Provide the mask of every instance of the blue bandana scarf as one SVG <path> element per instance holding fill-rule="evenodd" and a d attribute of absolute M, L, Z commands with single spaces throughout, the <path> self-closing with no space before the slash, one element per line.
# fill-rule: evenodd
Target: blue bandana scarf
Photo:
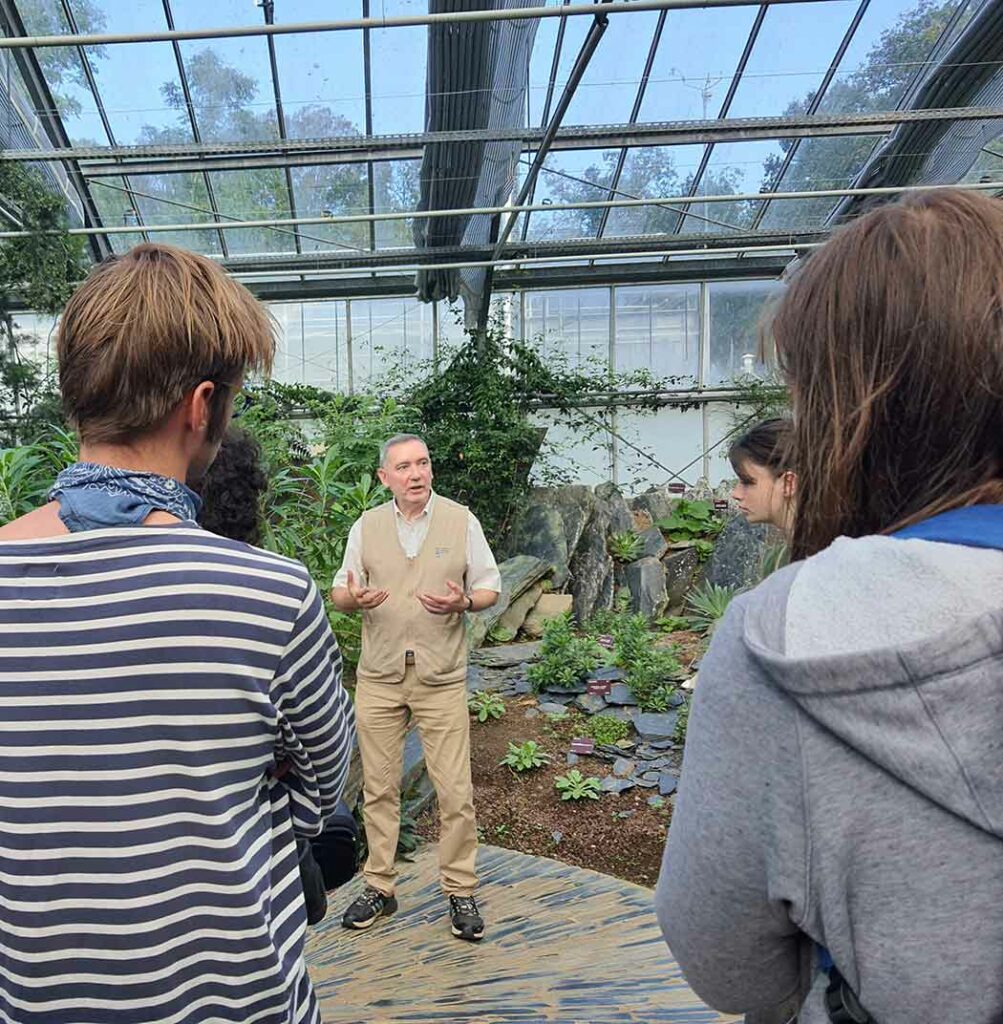
<path fill-rule="evenodd" d="M 195 521 L 201 508 L 201 500 L 196 493 L 176 480 L 153 473 L 120 469 L 92 463 L 76 463 L 59 473 L 48 499 L 59 501 L 59 517 L 70 532 L 141 524 L 154 510 L 164 511 L 184 521 Z"/>

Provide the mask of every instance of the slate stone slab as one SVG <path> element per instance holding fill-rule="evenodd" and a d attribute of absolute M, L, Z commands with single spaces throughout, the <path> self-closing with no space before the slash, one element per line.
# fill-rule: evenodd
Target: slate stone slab
<path fill-rule="evenodd" d="M 623 778 L 628 778 L 634 775 L 636 768 L 636 763 L 632 760 L 625 758 L 617 758 L 613 766 L 613 774 L 618 777 Z"/>
<path fill-rule="evenodd" d="M 677 496 L 670 492 L 665 484 L 658 487 L 654 487 L 631 500 L 631 508 L 637 511 L 646 513 L 654 523 L 671 515 L 674 502 Z"/>
<path fill-rule="evenodd" d="M 645 776 L 635 776 L 634 781 L 637 786 L 641 788 L 656 788 L 659 784 L 658 779 L 650 779 Z"/>
<path fill-rule="evenodd" d="M 606 703 L 603 697 L 593 694 L 586 694 L 576 697 L 574 703 L 575 706 L 586 713 L 591 714 L 596 714 L 606 709 Z"/>
<path fill-rule="evenodd" d="M 699 558 L 695 548 L 690 547 L 679 550 L 670 551 L 662 560 L 665 576 L 665 583 L 668 602 L 672 607 L 682 604 L 691 585 L 695 574 L 699 566 Z"/>
<path fill-rule="evenodd" d="M 562 704 L 550 701 L 544 701 L 539 704 L 538 709 L 543 714 L 550 714 L 565 715 L 567 711 L 566 707 Z"/>
<path fill-rule="evenodd" d="M 517 598 L 513 599 L 504 613 L 490 632 L 490 638 L 494 641 L 509 643 L 515 640 L 528 616 L 536 605 L 543 593 L 543 584 L 536 583 Z"/>
<path fill-rule="evenodd" d="M 659 794 L 664 797 L 672 794 L 676 789 L 679 781 L 673 776 L 667 773 L 663 773 L 659 779 Z"/>
<path fill-rule="evenodd" d="M 530 555 L 518 555 L 499 564 L 501 579 L 501 591 L 498 602 L 491 608 L 467 616 L 467 638 L 469 648 L 479 648 L 493 628 L 497 624 L 508 609 L 511 603 L 551 573 L 551 567 L 547 562 Z"/>
<path fill-rule="evenodd" d="M 524 554 L 537 557 L 552 567 L 554 587 L 561 587 L 566 582 L 569 572 L 569 550 L 564 521 L 558 509 L 544 501 L 532 500 L 513 523 L 505 548 L 513 554 Z"/>
<path fill-rule="evenodd" d="M 513 689 L 516 695 L 522 695 L 531 693 L 533 688 L 529 680 L 525 678 L 522 678 L 515 681 Z"/>
<path fill-rule="evenodd" d="M 482 648 L 471 653 L 470 660 L 471 664 L 487 668 L 512 668 L 539 659 L 541 644 L 537 642 L 527 642 Z"/>
<path fill-rule="evenodd" d="M 600 789 L 604 792 L 619 794 L 635 787 L 635 783 L 631 779 L 608 776 L 603 779 L 600 784 Z"/>
<path fill-rule="evenodd" d="M 651 557 L 661 560 L 668 550 L 668 545 L 661 531 L 657 527 L 653 526 L 638 535 L 643 546 L 642 551 L 642 557 Z"/>
<path fill-rule="evenodd" d="M 587 677 L 587 681 L 603 681 L 616 682 L 624 680 L 627 677 L 625 672 L 622 668 L 610 666 L 612 667 L 603 667 L 592 670 Z"/>
<path fill-rule="evenodd" d="M 607 704 L 619 706 L 636 706 L 637 702 L 628 686 L 623 683 L 617 683 L 612 686 L 610 691 L 604 698 Z"/>
<path fill-rule="evenodd" d="M 653 742 L 670 740 L 675 734 L 677 719 L 677 714 L 673 712 L 655 713 L 638 713 L 634 718 L 634 725 L 640 737 L 645 740 Z"/>
<path fill-rule="evenodd" d="M 580 759 L 579 754 L 572 752 L 568 752 L 566 755 L 566 765 L 571 766 L 577 765 Z"/>
<path fill-rule="evenodd" d="M 536 708 L 527 708 L 524 713 L 524 717 L 528 719 L 534 719 L 540 716 L 540 711 Z"/>
<path fill-rule="evenodd" d="M 668 596 L 665 571 L 662 563 L 657 558 L 644 557 L 628 565 L 625 570 L 626 584 L 630 592 L 630 610 L 635 614 L 640 614 L 653 619 L 663 612 L 668 603 Z"/>
<path fill-rule="evenodd" d="M 586 686 L 583 682 L 568 687 L 546 686 L 543 689 L 546 694 L 569 695 L 573 696 L 586 693 Z"/>
<path fill-rule="evenodd" d="M 557 704 L 565 708 L 575 700 L 576 696 L 574 693 L 552 693 L 548 692 L 546 698 L 549 703 Z"/>
<path fill-rule="evenodd" d="M 531 639 L 537 639 L 541 638 L 547 623 L 573 611 L 573 596 L 568 594 L 543 593 L 527 616 L 522 627 L 523 635 Z"/>
<path fill-rule="evenodd" d="M 773 528 L 763 525 L 748 523 L 742 515 L 736 515 L 729 520 L 715 542 L 714 550 L 707 565 L 705 576 L 708 582 L 721 586 L 738 587 L 749 587 L 758 582 L 765 550 L 772 543 L 776 543 L 777 533 Z"/>
<path fill-rule="evenodd" d="M 668 701 L 670 707 L 679 707 L 686 703 L 686 697 L 677 690 L 673 692 Z"/>

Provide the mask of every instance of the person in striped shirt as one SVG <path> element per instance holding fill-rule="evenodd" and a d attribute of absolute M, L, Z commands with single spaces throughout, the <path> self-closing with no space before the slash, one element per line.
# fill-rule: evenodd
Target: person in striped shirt
<path fill-rule="evenodd" d="M 59 475 L 49 503 L 0 529 L 0 1023 L 11 1024 L 314 1024 L 321 1019 L 304 961 L 305 914 L 294 837 L 316 834 L 335 807 L 346 777 L 354 738 L 353 706 L 341 684 L 341 658 L 316 588 L 303 565 L 197 528 L 198 497 L 186 486 L 211 464 L 246 372 L 269 370 L 275 345 L 265 309 L 209 260 L 168 246 L 142 245 L 94 270 L 68 303 L 59 330 L 60 385 L 65 409 L 80 438 L 80 462 Z"/>

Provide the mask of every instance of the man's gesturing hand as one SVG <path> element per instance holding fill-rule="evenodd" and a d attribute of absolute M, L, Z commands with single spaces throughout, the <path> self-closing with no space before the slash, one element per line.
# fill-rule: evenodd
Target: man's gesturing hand
<path fill-rule="evenodd" d="M 468 610 L 469 603 L 467 595 L 454 581 L 446 580 L 447 593 L 444 597 L 426 593 L 420 593 L 416 596 L 425 609 L 431 613 L 443 615 L 453 613 L 462 613 Z"/>
<path fill-rule="evenodd" d="M 370 610 L 376 608 L 386 600 L 389 595 L 387 590 L 375 590 L 368 587 L 360 586 L 355 580 L 353 572 L 349 571 L 347 577 L 347 588 L 357 607 L 363 610 Z"/>

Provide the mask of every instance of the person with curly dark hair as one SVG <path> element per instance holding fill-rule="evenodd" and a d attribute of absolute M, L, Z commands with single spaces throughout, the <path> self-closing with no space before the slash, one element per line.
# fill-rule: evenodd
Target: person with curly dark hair
<path fill-rule="evenodd" d="M 263 467 L 263 454 L 258 440 L 246 430 L 231 424 L 224 437 L 216 458 L 198 486 L 203 504 L 198 520 L 203 528 L 221 536 L 260 547 L 264 531 L 263 499 L 268 487 L 268 477 Z M 327 907 L 326 892 L 338 887 L 353 876 L 357 868 L 357 828 L 348 807 L 342 802 L 319 836 L 311 840 L 297 839 L 300 873 L 306 905 L 308 924 L 316 924 L 325 916 Z"/>
<path fill-rule="evenodd" d="M 198 521 L 203 528 L 219 535 L 260 547 L 263 532 L 262 499 L 268 487 L 268 478 L 262 464 L 263 459 L 260 445 L 254 436 L 242 428 L 231 426 L 225 435 L 217 456 L 199 487 L 204 505 Z"/>

